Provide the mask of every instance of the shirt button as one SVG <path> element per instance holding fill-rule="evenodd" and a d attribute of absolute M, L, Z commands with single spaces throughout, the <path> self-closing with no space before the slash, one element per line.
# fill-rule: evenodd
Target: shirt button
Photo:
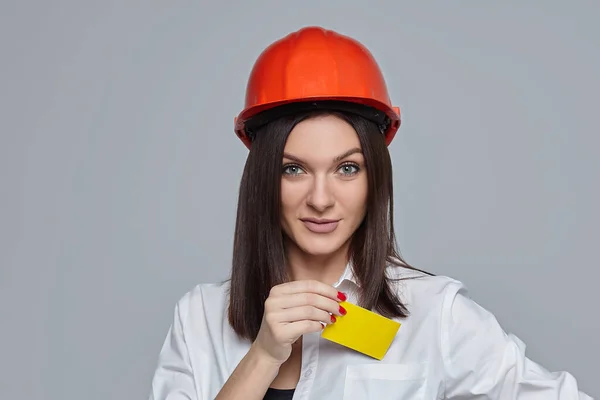
<path fill-rule="evenodd" d="M 305 374 L 306 377 L 310 377 L 312 374 L 312 369 L 308 369 Z"/>

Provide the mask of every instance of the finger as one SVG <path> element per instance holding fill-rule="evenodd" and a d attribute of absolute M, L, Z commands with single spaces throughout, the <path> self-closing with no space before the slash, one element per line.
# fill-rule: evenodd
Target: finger
<path fill-rule="evenodd" d="M 291 323 L 299 321 L 308 320 L 327 323 L 332 323 L 331 315 L 325 311 L 312 306 L 302 306 L 300 307 L 290 308 L 277 312 L 272 315 L 273 321 L 277 321 L 279 323 Z"/>
<path fill-rule="evenodd" d="M 291 281 L 274 287 L 271 292 L 278 295 L 302 293 L 315 293 L 329 298 L 336 301 L 341 301 L 345 300 L 345 295 L 332 286 L 316 280 L 301 280 L 297 281 Z"/>
<path fill-rule="evenodd" d="M 323 324 L 317 321 L 307 320 L 303 320 L 288 324 L 283 327 L 284 331 L 283 335 L 290 338 L 290 343 L 292 343 L 299 337 L 305 334 L 310 333 L 321 332 L 324 328 Z"/>
<path fill-rule="evenodd" d="M 274 298 L 272 304 L 275 308 L 284 309 L 290 309 L 305 306 L 311 306 L 336 315 L 343 315 L 345 312 L 338 302 L 318 294 L 312 293 L 297 293 L 292 295 L 281 296 Z"/>

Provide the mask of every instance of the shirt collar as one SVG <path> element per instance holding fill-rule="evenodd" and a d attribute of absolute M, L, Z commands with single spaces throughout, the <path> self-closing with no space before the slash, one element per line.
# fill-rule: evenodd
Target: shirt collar
<path fill-rule="evenodd" d="M 353 272 L 352 263 L 348 262 L 344 271 L 338 280 L 333 286 L 337 288 L 339 286 L 345 282 L 345 281 L 350 282 L 356 286 L 358 287 L 359 285 L 357 280 L 356 277 Z"/>

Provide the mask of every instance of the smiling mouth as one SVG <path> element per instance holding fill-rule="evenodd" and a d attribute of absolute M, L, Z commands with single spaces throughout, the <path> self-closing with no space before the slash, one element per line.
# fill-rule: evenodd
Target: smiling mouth
<path fill-rule="evenodd" d="M 322 234 L 329 233 L 333 232 L 338 226 L 339 220 L 325 219 L 305 218 L 307 219 L 300 219 L 308 230 L 314 233 L 318 233 Z"/>

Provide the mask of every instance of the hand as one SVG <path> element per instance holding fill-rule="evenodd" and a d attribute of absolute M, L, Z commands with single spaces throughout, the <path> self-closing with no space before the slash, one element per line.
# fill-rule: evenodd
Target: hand
<path fill-rule="evenodd" d="M 279 365 L 283 364 L 291 355 L 292 345 L 303 334 L 321 331 L 326 325 L 335 322 L 334 314 L 339 316 L 345 314 L 345 310 L 338 303 L 346 299 L 345 295 L 331 286 L 321 282 L 312 280 L 290 282 L 278 285 L 271 289 L 269 296 L 265 302 L 265 308 L 260 329 L 253 345 L 255 349 L 268 356 L 270 360 Z"/>

